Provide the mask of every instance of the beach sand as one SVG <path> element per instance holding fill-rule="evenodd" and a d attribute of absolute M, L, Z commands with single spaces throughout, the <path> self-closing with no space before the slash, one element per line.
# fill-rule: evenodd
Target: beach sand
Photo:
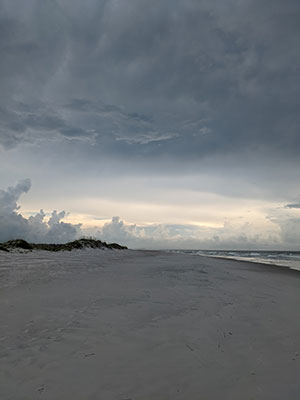
<path fill-rule="evenodd" d="M 300 272 L 279 267 L 228 260 L 208 258 L 195 255 L 145 251 L 86 250 L 82 251 L 51 253 L 35 251 L 27 254 L 0 253 L 0 400 L 166 400 L 170 399 L 205 400 L 299 400 L 300 394 Z"/>

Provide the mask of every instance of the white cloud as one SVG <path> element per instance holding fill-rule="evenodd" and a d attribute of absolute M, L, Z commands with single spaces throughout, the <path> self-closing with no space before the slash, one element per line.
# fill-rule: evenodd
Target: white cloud
<path fill-rule="evenodd" d="M 68 216 L 65 211 L 58 212 L 54 210 L 48 219 L 43 210 L 36 214 L 26 218 L 19 213 L 18 201 L 22 194 L 28 192 L 31 186 L 31 181 L 27 179 L 19 182 L 16 186 L 10 187 L 6 190 L 0 190 L 0 241 L 18 238 L 22 238 L 31 242 L 38 242 L 59 243 L 66 242 L 85 235 L 91 235 L 108 242 L 116 242 L 134 248 L 171 249 L 274 249 L 297 249 L 300 242 L 300 220 L 296 214 L 297 210 L 288 210 L 284 207 L 269 210 L 269 224 L 263 229 L 258 229 L 255 222 L 251 223 L 242 217 L 225 220 L 223 225 L 218 227 L 187 224 L 159 224 L 145 225 L 129 224 L 123 221 L 119 216 L 115 216 L 101 228 L 82 229 L 81 224 L 73 224 L 62 221 Z"/>
<path fill-rule="evenodd" d="M 31 216 L 27 219 L 18 213 L 19 207 L 17 203 L 22 194 L 28 192 L 31 186 L 31 181 L 28 179 L 20 181 L 15 187 L 10 187 L 6 190 L 0 190 L 0 241 L 4 241 L 12 239 L 21 238 L 33 242 L 54 242 L 58 243 L 73 240 L 80 232 L 81 224 L 75 225 L 61 221 L 66 215 L 65 210 L 57 214 L 57 211 L 53 211 L 48 221 L 45 220 L 45 212 L 42 210 L 34 216 Z"/>
<path fill-rule="evenodd" d="M 158 224 L 143 226 L 139 226 L 135 224 L 127 224 L 123 221 L 118 216 L 114 216 L 110 222 L 105 224 L 102 230 L 93 231 L 94 235 L 104 240 L 119 242 L 133 248 L 170 249 L 176 248 L 179 249 L 259 249 L 276 248 L 281 244 L 277 229 L 275 228 L 273 233 L 268 232 L 258 233 L 254 226 L 249 223 L 244 221 L 231 223 L 226 221 L 222 227 L 216 228 L 191 225 Z"/>

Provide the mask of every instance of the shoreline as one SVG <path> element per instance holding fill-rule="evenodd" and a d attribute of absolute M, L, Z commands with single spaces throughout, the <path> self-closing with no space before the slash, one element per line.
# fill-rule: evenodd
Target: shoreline
<path fill-rule="evenodd" d="M 193 254 L 202 257 L 206 257 L 220 259 L 237 261 L 254 263 L 255 264 L 259 264 L 278 267 L 282 267 L 293 270 L 300 271 L 300 258 L 296 265 L 288 264 L 292 261 L 287 260 L 273 259 L 271 263 L 265 258 L 260 259 L 260 258 L 251 257 L 235 256 L 231 256 L 211 254 L 205 254 L 205 251 L 199 250 L 193 250 L 186 252 L 183 250 L 176 250 L 173 252 L 180 254 Z M 247 253 L 250 251 L 231 251 L 217 250 L 215 251 L 223 253 L 228 252 Z M 263 253 L 268 251 L 260 251 L 252 251 L 255 253 Z M 276 251 L 275 253 L 280 254 L 286 251 Z M 287 251 L 293 253 L 300 253 L 299 251 Z M 166 250 L 171 252 L 173 250 Z M 202 254 L 199 252 L 203 252 Z"/>
<path fill-rule="evenodd" d="M 197 254 L 197 256 L 204 257 L 212 258 L 216 259 L 227 260 L 238 262 L 248 263 L 257 265 L 261 265 L 263 267 L 268 267 L 273 268 L 273 267 L 287 270 L 295 272 L 300 273 L 300 269 L 294 268 L 291 266 L 284 265 L 272 263 L 263 262 L 259 261 L 250 260 L 239 258 L 234 258 L 218 256 L 213 256 L 201 255 Z"/>

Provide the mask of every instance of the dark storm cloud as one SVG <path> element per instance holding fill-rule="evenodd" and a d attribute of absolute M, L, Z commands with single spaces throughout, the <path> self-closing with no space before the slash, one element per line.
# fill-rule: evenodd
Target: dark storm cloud
<path fill-rule="evenodd" d="M 285 205 L 285 208 L 296 209 L 300 209 L 300 203 L 292 203 Z"/>
<path fill-rule="evenodd" d="M 88 142 L 92 142 L 96 133 L 92 130 L 82 128 L 62 115 L 63 109 L 56 110 L 48 105 L 47 107 L 42 103 L 29 103 L 27 104 L 15 102 L 11 104 L 10 109 L 4 108 L 0 109 L 0 144 L 5 148 L 11 148 L 22 142 L 34 143 L 43 140 L 56 140 L 67 139 L 82 140 Z"/>
<path fill-rule="evenodd" d="M 259 0 L 238 1 L 204 0 L 168 1 L 124 0 L 90 1 L 52 0 L 23 2 L 19 0 L 1 0 L 0 39 L 1 118 L 0 143 L 8 149 L 23 141 L 78 138 L 96 147 L 98 153 L 139 153 L 141 147 L 147 147 L 147 157 L 165 154 L 176 159 L 193 159 L 238 151 L 261 152 L 264 158 L 298 157 L 300 145 L 299 85 L 300 61 L 300 28 L 299 24 L 300 6 L 299 1 Z M 22 111 L 15 106 L 22 102 L 30 109 Z"/>

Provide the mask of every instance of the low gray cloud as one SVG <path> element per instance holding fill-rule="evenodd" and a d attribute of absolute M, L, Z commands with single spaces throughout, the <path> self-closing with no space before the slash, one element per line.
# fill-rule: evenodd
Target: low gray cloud
<path fill-rule="evenodd" d="M 294 248 L 298 249 L 299 248 L 300 238 L 300 218 L 286 218 L 288 219 L 280 220 L 278 222 L 279 227 L 280 225 L 281 232 L 281 236 L 284 243 L 288 243 L 290 247 L 290 248 Z"/>
<path fill-rule="evenodd" d="M 296 212 L 291 211 L 294 207 L 289 208 L 286 212 L 279 210 L 274 210 L 271 216 L 270 215 L 270 220 L 278 226 L 280 230 L 280 240 L 282 244 L 290 249 L 298 249 L 300 241 L 300 219 Z"/>
<path fill-rule="evenodd" d="M 6 149 L 10 149 L 21 143 L 33 143 L 46 144 L 50 141 L 59 142 L 66 140 L 71 140 L 85 143 L 90 145 L 103 144 L 103 139 L 108 140 L 112 143 L 122 141 L 128 144 L 140 144 L 144 145 L 152 142 L 169 140 L 179 136 L 177 132 L 162 132 L 152 119 L 142 114 L 128 112 L 120 107 L 94 102 L 75 99 L 68 104 L 58 106 L 42 103 L 27 104 L 14 102 L 7 108 L 0 109 L 0 144 Z"/>
<path fill-rule="evenodd" d="M 10 104 L 10 108 L 4 108 L 0 109 L 1 120 L 0 121 L 0 143 L 4 148 L 9 149 L 14 147 L 20 143 L 42 144 L 46 144 L 52 141 L 60 142 L 63 140 L 75 140 L 85 142 L 89 144 L 93 144 L 95 139 L 96 133 L 94 129 L 87 129 L 78 125 L 76 121 L 72 121 L 64 113 L 64 109 L 53 105 L 46 104 L 39 102 L 33 103 L 14 102 Z"/>

